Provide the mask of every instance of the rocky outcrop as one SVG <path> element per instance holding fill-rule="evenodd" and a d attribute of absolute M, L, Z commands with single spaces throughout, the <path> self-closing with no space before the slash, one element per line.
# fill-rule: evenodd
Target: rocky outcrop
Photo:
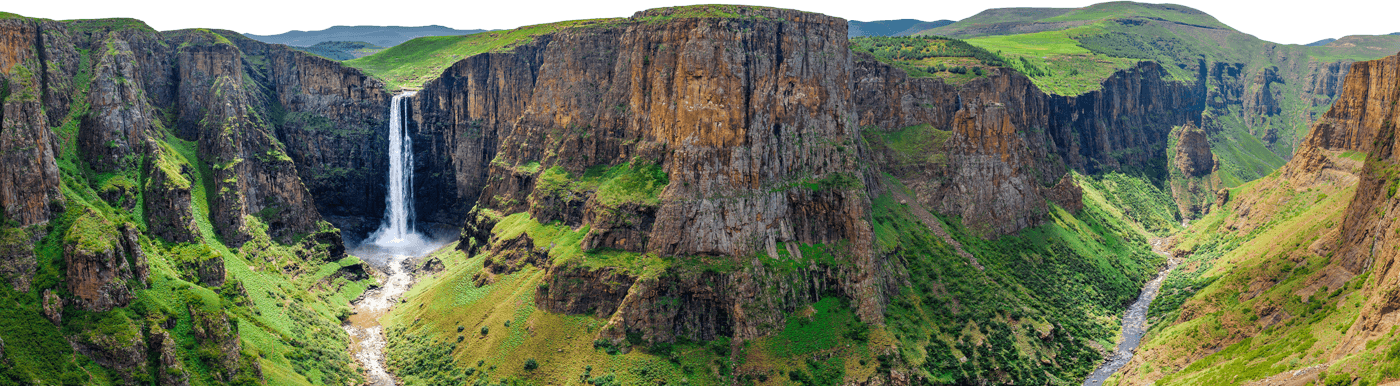
<path fill-rule="evenodd" d="M 5 217 L 23 225 L 45 222 L 62 207 L 63 197 L 60 191 L 59 171 L 55 162 L 56 141 L 49 127 L 58 124 L 57 119 L 67 115 L 66 92 L 62 89 L 63 77 L 55 77 L 52 82 L 46 81 L 49 72 L 64 73 L 60 68 L 50 69 L 50 64 L 60 62 L 48 57 L 45 42 L 57 43 L 56 33 L 45 33 L 45 27 L 53 27 L 50 22 L 11 18 L 0 21 L 0 201 Z M 52 52 L 61 57 L 60 52 Z"/>
<path fill-rule="evenodd" d="M 146 179 L 144 190 L 144 210 L 150 233 L 169 242 L 182 243 L 198 242 L 200 238 L 193 211 L 194 207 L 192 200 L 192 168 L 172 149 L 158 145 L 155 141 L 147 141 L 149 151 L 144 168 Z"/>
<path fill-rule="evenodd" d="M 1216 167 L 1216 159 L 1210 148 L 1209 138 L 1204 131 L 1191 125 L 1187 125 L 1181 129 L 1177 133 L 1175 154 L 1173 158 L 1173 165 L 1187 177 L 1201 177 L 1213 172 Z"/>
<path fill-rule="evenodd" d="M 63 256 L 67 270 L 66 274 L 68 291 L 76 297 L 70 300 L 75 305 L 86 310 L 98 312 L 108 311 L 115 307 L 125 307 L 133 298 L 133 288 L 128 287 L 127 280 L 133 280 L 142 283 L 146 281 L 147 270 L 145 256 L 136 240 L 134 227 L 124 224 L 119 228 L 94 211 L 88 211 L 73 222 L 64 238 Z"/>
<path fill-rule="evenodd" d="M 189 386 L 189 374 L 178 354 L 176 344 L 167 330 L 158 326 L 151 326 L 149 335 L 151 344 L 151 353 L 157 357 L 155 363 L 159 365 L 156 372 L 158 385 L 163 386 Z"/>
<path fill-rule="evenodd" d="M 15 228 L 0 226 L 0 280 L 4 280 L 17 292 L 28 292 L 37 267 L 37 262 L 34 248 L 44 235 L 42 227 L 38 226 Z"/>
<path fill-rule="evenodd" d="M 140 376 L 147 375 L 147 342 L 136 322 L 119 313 L 96 316 L 104 319 L 99 322 L 100 327 L 94 325 L 87 330 L 69 338 L 73 350 L 82 354 L 101 366 L 114 371 L 125 383 L 132 384 Z"/>
<path fill-rule="evenodd" d="M 437 78 L 427 83 L 413 98 L 409 110 L 412 118 L 410 127 L 415 139 L 415 160 L 421 160 L 424 169 L 440 172 L 414 175 L 416 207 L 420 219 L 452 223 L 468 218 L 467 213 L 477 201 L 488 180 L 488 172 L 492 161 L 496 156 L 500 136 L 514 132 L 518 118 L 523 115 L 535 90 L 535 83 L 544 60 L 544 49 L 553 39 L 553 35 L 544 35 L 507 53 L 488 53 L 469 57 L 452 65 Z"/>
<path fill-rule="evenodd" d="M 536 304 L 542 309 L 557 313 L 576 314 L 612 315 L 626 297 L 636 278 L 620 269 L 608 269 L 590 270 L 584 267 L 561 265 L 551 265 L 548 269 L 546 282 L 538 290 L 535 297 Z"/>
<path fill-rule="evenodd" d="M 127 170 L 138 170 L 139 154 L 146 143 L 146 134 L 156 132 L 153 122 L 156 118 L 149 104 L 143 96 L 144 90 L 132 49 L 124 40 L 111 39 L 106 41 L 95 68 L 88 96 L 91 112 L 83 118 L 79 131 L 78 145 L 83 157 L 95 171 L 106 173 Z"/>
<path fill-rule="evenodd" d="M 381 81 L 333 61 L 286 48 L 239 39 L 237 43 L 246 54 L 263 56 L 268 63 L 264 73 L 286 115 L 277 126 L 276 135 L 285 147 L 320 214 L 338 226 L 357 235 L 363 235 L 374 230 L 384 212 L 385 182 L 387 178 L 387 131 L 389 95 Z"/>
<path fill-rule="evenodd" d="M 236 327 L 222 310 L 212 311 L 206 310 L 198 305 L 190 305 L 188 309 L 192 319 L 193 333 L 199 344 L 216 354 L 205 363 L 214 370 L 214 378 L 225 383 L 232 383 L 239 378 L 256 380 L 262 378 L 260 365 L 256 359 L 246 358 L 242 355 L 241 339 Z"/>
<path fill-rule="evenodd" d="M 1224 186 L 1219 177 L 1215 174 L 1219 167 L 1219 159 L 1212 153 L 1209 135 L 1203 130 L 1189 123 L 1175 131 L 1175 148 L 1170 167 L 1170 181 L 1171 193 L 1180 213 L 1183 218 L 1195 218 L 1210 211 L 1216 199 L 1216 192 Z"/>
<path fill-rule="evenodd" d="M 62 322 L 63 304 L 64 303 L 61 297 L 54 293 L 52 289 L 45 289 L 42 294 L 42 312 L 46 319 L 47 319 L 56 326 L 61 326 Z"/>

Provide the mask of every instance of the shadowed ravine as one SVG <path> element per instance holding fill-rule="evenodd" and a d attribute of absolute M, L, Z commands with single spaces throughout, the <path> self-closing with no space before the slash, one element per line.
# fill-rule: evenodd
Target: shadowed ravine
<path fill-rule="evenodd" d="M 1157 276 L 1147 283 L 1137 299 L 1131 305 L 1124 315 L 1122 322 L 1122 332 L 1121 339 L 1112 356 L 1096 369 L 1084 382 L 1083 386 L 1098 386 L 1102 384 L 1124 366 L 1131 361 L 1148 327 L 1146 320 L 1146 315 L 1152 302 L 1158 294 L 1163 281 L 1176 265 L 1176 260 L 1169 257 L 1167 266 L 1160 271 Z M 1165 242 L 1160 239 L 1153 239 L 1152 244 L 1154 252 L 1164 255 L 1168 255 L 1159 248 Z"/>

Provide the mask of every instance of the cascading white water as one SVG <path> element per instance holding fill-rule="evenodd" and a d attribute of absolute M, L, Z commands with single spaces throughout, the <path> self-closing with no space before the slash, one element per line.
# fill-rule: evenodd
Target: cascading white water
<path fill-rule="evenodd" d="M 392 97 L 390 109 L 389 130 L 389 154 L 388 193 L 386 197 L 386 214 L 381 226 L 370 238 L 374 244 L 387 247 L 398 246 L 414 246 L 422 243 L 422 237 L 415 229 L 413 193 L 413 159 L 412 142 L 407 132 L 406 117 L 403 113 L 404 98 L 412 96 L 415 92 L 404 92 Z"/>

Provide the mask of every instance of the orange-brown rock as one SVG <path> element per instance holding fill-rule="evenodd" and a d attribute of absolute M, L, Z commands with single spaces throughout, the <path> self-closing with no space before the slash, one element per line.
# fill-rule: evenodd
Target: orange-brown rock
<path fill-rule="evenodd" d="M 1204 176 L 1214 171 L 1216 167 L 1216 159 L 1210 148 L 1209 138 L 1203 130 L 1191 125 L 1187 125 L 1178 131 L 1176 150 L 1174 157 L 1174 166 L 1180 170 L 1186 177 L 1199 177 Z"/>
<path fill-rule="evenodd" d="M 789 10 L 738 7 L 733 18 L 673 17 L 674 9 L 645 10 L 626 20 L 560 31 L 505 53 L 480 55 L 460 61 L 414 97 L 414 116 L 430 159 L 452 175 L 428 179 L 424 186 L 442 187 L 419 208 L 444 213 L 461 213 L 464 199 L 500 213 L 529 212 L 534 219 L 588 227 L 586 248 L 606 248 L 665 256 L 697 256 L 741 263 L 738 271 L 703 274 L 672 272 L 630 283 L 630 291 L 598 279 L 619 275 L 550 267 L 550 284 L 571 277 L 586 281 L 575 286 L 555 285 L 536 294 L 543 308 L 564 312 L 615 309 L 606 336 L 619 339 L 625 333 L 641 333 L 649 340 L 734 336 L 748 339 L 771 333 L 789 310 L 815 300 L 820 291 L 778 291 L 792 277 L 762 273 L 741 257 L 787 249 L 791 243 L 844 245 L 843 257 L 851 262 L 849 271 L 812 273 L 810 279 L 854 300 L 862 319 L 879 323 L 883 313 L 883 259 L 872 252 L 865 173 L 859 161 L 862 147 L 851 99 L 851 56 L 842 19 Z M 559 194 L 538 189 L 539 172 L 557 167 L 577 178 L 592 166 L 650 170 L 651 164 L 665 174 L 655 198 L 615 200 L 590 191 Z M 578 287 L 615 294 L 591 298 L 562 291 Z M 490 229 L 478 224 L 489 216 L 473 216 L 466 229 Z M 747 296 L 769 287 L 780 297 Z M 670 305 L 664 298 L 675 296 L 695 300 Z M 476 246 L 482 231 L 463 232 Z M 485 240 L 490 245 L 505 245 L 508 240 Z"/>
<path fill-rule="evenodd" d="M 119 226 L 113 224 L 99 214 L 90 210 L 75 220 L 64 239 L 63 255 L 66 268 L 67 290 L 73 295 L 72 304 L 89 311 L 102 312 L 118 307 L 125 307 L 133 298 L 134 288 L 128 287 L 128 279 L 144 284 L 148 273 L 144 254 L 136 238 L 135 229 L 127 224 Z"/>

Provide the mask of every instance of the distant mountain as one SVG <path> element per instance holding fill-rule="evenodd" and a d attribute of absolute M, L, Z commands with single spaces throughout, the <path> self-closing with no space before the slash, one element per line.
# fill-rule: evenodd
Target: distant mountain
<path fill-rule="evenodd" d="M 487 31 L 478 29 L 468 30 L 459 30 L 437 25 L 414 27 L 386 26 L 337 26 L 317 31 L 292 31 L 275 35 L 265 35 L 243 34 L 250 38 L 267 43 L 283 44 L 291 46 L 309 47 L 322 42 L 363 42 L 382 47 L 390 47 L 417 37 L 434 36 L 451 36 L 472 34 Z"/>
<path fill-rule="evenodd" d="M 952 20 L 924 21 L 912 19 L 901 19 L 897 20 L 887 20 L 866 22 L 853 20 L 848 22 L 848 37 L 876 36 L 905 36 L 925 30 L 936 28 L 954 23 Z"/>
<path fill-rule="evenodd" d="M 1328 44 L 1337 40 L 1338 39 L 1331 38 L 1327 38 L 1311 43 L 1305 44 L 1305 46 L 1323 46 Z"/>
<path fill-rule="evenodd" d="M 339 61 L 348 60 L 366 56 L 376 53 L 386 48 L 365 42 L 328 41 L 319 43 L 309 47 L 294 47 L 294 49 Z"/>

